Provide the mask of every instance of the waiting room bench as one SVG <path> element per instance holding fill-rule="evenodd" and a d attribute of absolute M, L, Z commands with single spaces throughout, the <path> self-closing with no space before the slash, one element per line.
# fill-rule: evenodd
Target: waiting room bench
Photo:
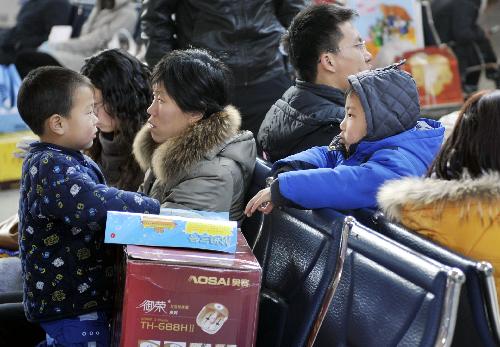
<path fill-rule="evenodd" d="M 431 241 L 397 224 L 389 222 L 381 212 L 367 209 L 351 211 L 361 223 L 418 252 L 449 266 L 461 269 L 465 273 L 466 281 L 462 290 L 454 339 L 453 346 L 482 346 L 489 347 L 500 346 L 500 317 L 492 266 L 489 262 L 474 260 L 463 256 Z"/>
<path fill-rule="evenodd" d="M 270 215 L 265 216 L 257 212 L 242 223 L 242 231 L 263 268 L 263 278 L 260 307 L 257 346 L 339 346 L 449 346 L 453 336 L 461 286 L 465 276 L 460 269 L 449 267 L 360 224 L 343 213 L 329 209 L 317 210 L 301 210 L 290 208 L 274 209 Z M 249 199 L 265 186 L 265 178 L 270 175 L 270 163 L 258 158 L 252 182 L 247 195 Z"/>
<path fill-rule="evenodd" d="M 311 345 L 318 330 L 328 305 L 327 300 L 331 298 L 338 283 L 347 246 L 347 229 L 344 225 L 344 216 L 334 211 L 316 211 L 287 208 L 280 209 L 276 208 L 272 213 L 264 217 L 261 235 L 254 248 L 254 252 L 262 267 L 262 281 L 260 298 L 257 346 L 266 346 L 273 347 L 284 346 L 289 347 Z"/>
<path fill-rule="evenodd" d="M 350 228 L 347 255 L 339 284 L 317 337 L 315 346 L 361 346 L 365 347 L 394 346 L 449 346 L 453 334 L 461 286 L 464 280 L 464 276 L 461 270 L 445 266 L 422 255 L 362 225 L 353 218 L 347 217 Z"/>

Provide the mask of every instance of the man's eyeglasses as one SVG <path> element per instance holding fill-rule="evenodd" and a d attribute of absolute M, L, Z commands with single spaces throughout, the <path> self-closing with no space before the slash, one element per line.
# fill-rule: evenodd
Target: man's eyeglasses
<path fill-rule="evenodd" d="M 351 46 L 343 47 L 339 47 L 338 51 L 342 51 L 340 50 L 350 48 L 355 48 L 361 51 L 364 51 L 366 48 L 366 41 L 363 40 Z"/>
<path fill-rule="evenodd" d="M 326 52 L 333 53 L 338 53 L 343 50 L 350 48 L 355 48 L 361 52 L 362 52 L 363 54 L 366 49 L 366 41 L 363 40 L 351 46 L 341 47 L 337 47 L 339 48 L 335 50 L 333 49 L 327 49 Z M 322 59 L 318 59 L 318 64 L 321 60 Z"/>
<path fill-rule="evenodd" d="M 333 53 L 337 53 L 343 50 L 350 48 L 355 48 L 361 51 L 364 51 L 366 48 L 366 41 L 363 40 L 351 46 L 342 47 L 338 47 L 338 49 L 327 49 L 326 52 Z"/>

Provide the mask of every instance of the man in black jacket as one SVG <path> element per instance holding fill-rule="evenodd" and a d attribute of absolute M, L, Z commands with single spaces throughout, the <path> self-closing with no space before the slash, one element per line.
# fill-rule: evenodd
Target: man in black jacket
<path fill-rule="evenodd" d="M 347 76 L 370 68 L 371 54 L 366 50 L 366 46 L 359 33 L 353 26 L 352 21 L 357 14 L 354 10 L 340 6 L 323 4 L 307 8 L 298 14 L 293 20 L 284 41 L 289 53 L 290 60 L 298 76 L 295 86 L 290 87 L 268 112 L 261 126 L 257 139 L 263 150 L 264 158 L 273 162 L 315 146 L 328 145 L 340 131 L 339 126 L 344 117 L 344 93 L 348 86 Z"/>
<path fill-rule="evenodd" d="M 71 5 L 68 0 L 28 0 L 21 8 L 16 19 L 16 25 L 3 33 L 0 38 L 0 64 L 9 64 L 14 63 L 17 55 L 23 51 L 34 50 L 41 44 L 48 39 L 49 33 L 54 25 L 70 25 Z"/>
<path fill-rule="evenodd" d="M 242 129 L 248 129 L 256 135 L 263 118 L 269 108 L 291 84 L 290 80 L 286 71 L 283 56 L 279 49 L 280 38 L 292 19 L 304 6 L 304 0 L 155 0 L 144 0 L 141 21 L 142 36 L 147 42 L 146 59 L 149 66 L 154 66 L 164 54 L 174 49 L 193 47 L 205 48 L 221 58 L 233 70 L 234 82 L 232 103 L 239 108 L 242 114 Z"/>

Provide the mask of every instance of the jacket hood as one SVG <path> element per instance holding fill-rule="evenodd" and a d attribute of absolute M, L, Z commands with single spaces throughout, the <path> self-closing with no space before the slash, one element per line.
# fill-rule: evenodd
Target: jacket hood
<path fill-rule="evenodd" d="M 367 134 L 363 140 L 372 141 L 380 139 L 397 134 L 414 127 L 420 115 L 419 97 L 416 84 L 411 75 L 398 69 L 399 64 L 394 64 L 387 67 L 378 69 L 365 71 L 348 77 L 348 80 L 353 89 L 359 97 L 364 110 L 367 126 Z"/>
<path fill-rule="evenodd" d="M 381 187 L 377 195 L 377 199 L 380 207 L 389 219 L 397 221 L 402 220 L 401 212 L 404 205 L 411 204 L 418 206 L 454 201 L 464 202 L 464 207 L 468 207 L 467 201 L 473 200 L 487 201 L 500 200 L 500 172 L 488 172 L 477 178 L 472 178 L 468 175 L 464 175 L 460 180 L 445 180 L 433 178 L 422 178 L 410 177 L 399 180 L 389 181 Z"/>
<path fill-rule="evenodd" d="M 279 100 L 272 105 L 262 123 L 257 136 L 257 140 L 271 160 L 273 161 L 315 146 L 328 144 L 333 136 L 340 132 L 340 125 L 345 113 L 345 99 L 344 94 L 341 90 L 327 86 L 296 80 L 296 84 L 288 89 Z"/>
<path fill-rule="evenodd" d="M 240 131 L 230 138 L 229 138 L 220 145 L 215 147 L 204 156 L 206 159 L 211 160 L 217 156 L 225 157 L 233 160 L 237 162 L 242 162 L 251 154 L 248 151 L 255 141 L 252 132 L 246 130 L 244 131 Z"/>
<path fill-rule="evenodd" d="M 229 143 L 241 143 L 250 141 L 251 133 L 238 134 L 241 118 L 239 111 L 232 106 L 226 106 L 223 110 L 197 122 L 187 129 L 184 134 L 168 140 L 161 144 L 155 143 L 151 136 L 149 127 L 145 125 L 136 136 L 133 145 L 133 153 L 141 168 L 145 171 L 150 168 L 159 180 L 164 183 L 182 173 L 188 172 L 190 167 L 203 158 L 212 158 L 222 152 L 227 156 L 240 157 L 232 150 L 226 150 Z M 243 150 L 240 156 L 241 158 L 248 153 Z"/>
<path fill-rule="evenodd" d="M 211 160 L 217 156 L 230 159 L 237 163 L 242 171 L 244 182 L 250 182 L 254 170 L 257 152 L 253 134 L 249 131 L 240 131 L 221 145 L 215 148 L 204 157 L 208 160 Z"/>

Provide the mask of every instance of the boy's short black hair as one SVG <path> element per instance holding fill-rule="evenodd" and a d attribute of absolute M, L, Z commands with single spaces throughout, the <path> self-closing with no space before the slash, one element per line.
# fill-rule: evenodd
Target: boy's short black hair
<path fill-rule="evenodd" d="M 297 73 L 299 78 L 307 82 L 314 82 L 317 74 L 317 65 L 320 54 L 326 52 L 334 52 L 338 51 L 338 46 L 343 37 L 339 25 L 355 18 L 358 14 L 355 10 L 337 5 L 329 4 L 310 5 L 297 14 L 290 25 L 288 31 L 283 37 L 282 41 L 289 55 L 291 63 Z"/>
<path fill-rule="evenodd" d="M 87 86 L 92 88 L 92 84 L 88 78 L 74 71 L 63 67 L 47 66 L 43 66 L 30 71 L 23 81 L 18 92 L 17 105 L 20 115 L 23 120 L 35 134 L 40 135 L 44 134 L 44 121 L 56 113 L 67 118 L 72 108 L 74 91 L 81 86 Z"/>

